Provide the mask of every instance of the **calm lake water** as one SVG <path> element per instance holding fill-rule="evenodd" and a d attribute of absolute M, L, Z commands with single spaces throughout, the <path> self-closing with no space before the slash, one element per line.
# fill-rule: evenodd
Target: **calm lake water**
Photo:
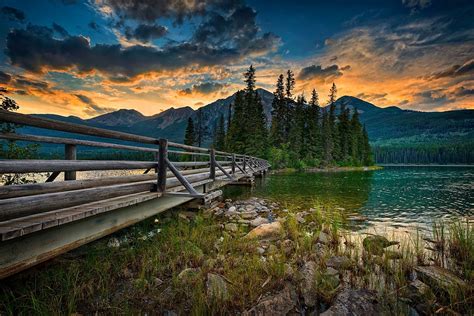
<path fill-rule="evenodd" d="M 319 203 L 324 205 L 330 204 L 343 209 L 348 212 L 356 212 L 368 218 L 363 228 L 402 229 L 429 229 L 435 221 L 467 217 L 472 217 L 474 213 L 474 168 L 470 167 L 386 167 L 381 170 L 361 172 L 301 173 L 274 174 L 257 181 L 256 186 L 251 189 L 247 187 L 232 187 L 225 190 L 226 197 L 239 197 L 256 196 L 273 199 L 289 207 L 295 207 L 308 208 Z"/>

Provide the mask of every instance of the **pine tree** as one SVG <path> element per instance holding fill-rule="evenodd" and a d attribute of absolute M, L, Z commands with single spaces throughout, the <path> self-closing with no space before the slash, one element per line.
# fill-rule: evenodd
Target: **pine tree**
<path fill-rule="evenodd" d="M 228 131 L 227 141 L 228 147 L 227 145 L 228 150 L 233 152 L 240 153 L 245 153 L 245 142 L 246 128 L 245 124 L 244 91 L 238 91 L 235 98 L 233 108 L 234 106 L 234 112 L 231 121 L 230 127 Z"/>
<path fill-rule="evenodd" d="M 199 108 L 196 113 L 197 117 L 197 123 L 195 128 L 195 132 L 196 136 L 195 140 L 198 146 L 201 147 L 206 139 L 209 135 L 209 130 L 206 124 L 206 116 L 202 109 L 203 108 Z"/>
<path fill-rule="evenodd" d="M 354 108 L 351 120 L 350 126 L 351 133 L 350 152 L 352 160 L 352 165 L 361 165 L 361 160 L 362 155 L 361 144 L 362 132 L 361 125 L 359 119 L 359 114 L 356 108 Z"/>
<path fill-rule="evenodd" d="M 306 146 L 305 146 L 307 142 L 306 137 L 306 114 L 305 116 L 306 101 L 304 95 L 300 95 L 297 99 L 294 110 L 294 114 L 292 118 L 292 122 L 290 131 L 289 140 L 290 149 L 295 153 L 297 159 L 303 159 L 306 155 L 307 150 Z"/>
<path fill-rule="evenodd" d="M 226 141 L 225 127 L 224 116 L 221 114 L 219 118 L 215 128 L 214 139 L 213 144 L 215 149 L 220 150 L 224 150 L 225 148 L 225 139 Z"/>
<path fill-rule="evenodd" d="M 290 70 L 287 71 L 286 85 L 285 90 L 286 96 L 288 99 L 292 99 L 293 93 L 293 91 L 295 87 L 295 80 L 294 73 Z"/>
<path fill-rule="evenodd" d="M 248 123 L 252 126 L 251 131 L 252 131 L 251 136 L 247 140 L 247 148 L 246 153 L 254 156 L 261 157 L 266 156 L 268 147 L 268 134 L 266 126 L 266 118 L 260 96 L 256 93 L 254 93 L 254 99 L 251 104 L 253 108 L 249 109 L 252 114 Z"/>
<path fill-rule="evenodd" d="M 373 165 L 374 161 L 373 163 L 372 151 L 370 146 L 368 134 L 366 128 L 364 124 L 362 132 L 363 146 L 363 152 L 364 150 L 363 159 L 363 165 L 365 166 L 369 166 Z"/>
<path fill-rule="evenodd" d="M 337 130 L 338 130 L 339 149 L 338 156 L 336 159 L 338 161 L 347 164 L 350 160 L 349 146 L 351 129 L 350 124 L 350 110 L 346 106 L 345 102 L 341 102 L 339 115 L 338 116 Z"/>
<path fill-rule="evenodd" d="M 272 103 L 272 114 L 271 137 L 271 141 L 274 146 L 279 147 L 286 142 L 285 135 L 285 108 L 286 104 L 284 90 L 284 77 L 281 73 L 277 80 L 276 89 L 274 93 L 273 92 L 274 97 Z"/>
<path fill-rule="evenodd" d="M 189 116 L 185 132 L 184 140 L 184 144 L 192 146 L 195 144 L 196 134 L 195 136 L 194 122 L 192 118 L 190 117 Z"/>
<path fill-rule="evenodd" d="M 294 108 L 293 91 L 295 87 L 295 82 L 294 73 L 290 70 L 288 70 L 287 73 L 285 89 L 285 97 L 286 95 L 283 111 L 284 138 L 284 143 L 288 142 L 290 136 L 291 128 L 293 124 L 293 112 Z"/>
<path fill-rule="evenodd" d="M 308 121 L 307 125 L 308 143 L 308 158 L 312 158 L 321 159 L 322 157 L 321 127 L 320 121 L 321 117 L 319 102 L 319 97 L 316 90 L 313 89 L 311 97 L 307 111 L 307 117 Z"/>
<path fill-rule="evenodd" d="M 333 141 L 333 137 L 328 110 L 326 108 L 323 110 L 322 121 L 322 128 L 321 126 L 322 131 L 323 159 L 323 165 L 327 166 L 332 164 L 333 162 L 333 148 L 334 146 Z"/>
<path fill-rule="evenodd" d="M 337 88 L 334 82 L 330 90 L 329 99 L 329 114 L 328 119 L 329 127 L 329 131 L 331 135 L 332 148 L 331 151 L 331 161 L 328 163 L 334 163 L 334 160 L 340 156 L 340 150 L 338 132 L 336 124 L 336 105 L 335 103 L 337 95 Z"/>

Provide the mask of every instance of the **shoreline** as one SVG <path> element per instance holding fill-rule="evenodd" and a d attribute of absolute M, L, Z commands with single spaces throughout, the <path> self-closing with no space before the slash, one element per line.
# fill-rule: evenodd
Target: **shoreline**
<path fill-rule="evenodd" d="M 302 170 L 298 170 L 294 168 L 286 168 L 274 170 L 271 170 L 269 174 L 293 173 L 294 172 L 320 173 L 343 172 L 361 171 L 362 172 L 379 170 L 383 169 L 383 166 L 382 166 L 376 165 L 378 166 L 372 166 L 350 167 L 340 167 L 318 168 L 306 168 Z"/>

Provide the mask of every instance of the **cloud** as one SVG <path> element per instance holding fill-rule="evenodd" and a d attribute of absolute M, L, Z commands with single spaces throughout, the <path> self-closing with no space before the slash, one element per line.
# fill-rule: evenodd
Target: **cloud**
<path fill-rule="evenodd" d="M 2 71 L 0 71 L 0 84 L 8 84 L 11 80 L 11 75 L 6 73 Z"/>
<path fill-rule="evenodd" d="M 166 27 L 159 25 L 152 25 L 142 24 L 134 29 L 126 28 L 125 35 L 128 39 L 136 39 L 140 41 L 145 43 L 160 38 L 164 36 L 168 33 L 168 29 Z"/>
<path fill-rule="evenodd" d="M 59 34 L 60 36 L 64 37 L 68 37 L 69 35 L 69 34 L 63 27 L 56 23 L 53 23 L 52 26 L 53 30 Z"/>
<path fill-rule="evenodd" d="M 6 15 L 9 19 L 13 21 L 16 20 L 21 22 L 25 20 L 26 17 L 23 11 L 20 10 L 12 7 L 4 6 L 0 10 L 3 15 Z"/>
<path fill-rule="evenodd" d="M 212 94 L 220 91 L 227 86 L 226 84 L 222 84 L 217 82 L 204 82 L 196 85 L 194 85 L 190 88 L 187 88 L 179 91 L 179 94 L 184 95 L 200 94 L 203 95 Z"/>
<path fill-rule="evenodd" d="M 179 25 L 185 20 L 197 16 L 203 16 L 210 11 L 217 10 L 224 10 L 228 12 L 240 5 L 242 1 L 236 0 L 198 0 L 194 1 L 182 0 L 165 1 L 147 0 L 95 0 L 95 2 L 100 8 L 102 12 L 112 12 L 122 20 L 129 19 L 151 23 L 160 18 L 169 18 Z"/>
<path fill-rule="evenodd" d="M 462 86 L 455 89 L 453 94 L 458 97 L 474 96 L 474 89 L 464 88 L 466 87 Z"/>
<path fill-rule="evenodd" d="M 407 7 L 408 8 L 412 9 L 412 12 L 415 12 L 420 9 L 423 9 L 430 6 L 431 4 L 431 0 L 402 0 L 403 5 Z"/>
<path fill-rule="evenodd" d="M 356 96 L 356 97 L 364 100 L 373 101 L 377 101 L 386 100 L 385 98 L 387 95 L 387 93 L 361 93 L 357 95 Z"/>
<path fill-rule="evenodd" d="M 440 72 L 436 73 L 431 76 L 429 76 L 433 79 L 437 79 L 445 77 L 455 77 L 467 75 L 472 75 L 474 79 L 474 59 L 472 59 L 467 61 L 464 64 L 460 65 L 455 65 L 450 68 Z"/>
<path fill-rule="evenodd" d="M 63 39 L 57 39 L 53 37 L 53 29 L 41 26 L 29 25 L 24 29 L 14 29 L 7 36 L 6 53 L 12 64 L 33 73 L 42 73 L 52 70 L 60 71 L 73 70 L 83 73 L 97 71 L 111 78 L 117 78 L 134 77 L 144 73 L 169 71 L 194 66 L 203 67 L 230 64 L 243 60 L 245 57 L 254 56 L 267 53 L 276 49 L 278 38 L 268 33 L 260 37 L 255 34 L 243 44 L 237 39 L 235 45 L 220 47 L 196 41 L 173 43 L 164 46 L 160 49 L 138 45 L 127 47 L 117 45 L 99 44 L 92 46 L 88 38 L 81 36 L 69 36 Z"/>
<path fill-rule="evenodd" d="M 310 80 L 314 79 L 318 80 L 322 82 L 326 82 L 328 80 L 333 80 L 343 75 L 342 70 L 338 65 L 335 64 L 324 68 L 320 65 L 313 65 L 303 68 L 298 75 L 298 79 L 305 80 Z M 345 70 L 350 68 L 350 66 L 344 66 Z"/>
<path fill-rule="evenodd" d="M 115 110 L 115 109 L 107 107 L 103 107 L 98 105 L 89 97 L 82 94 L 75 94 L 75 95 L 81 102 L 87 106 L 85 110 L 84 111 L 86 114 L 91 116 L 95 115 L 99 115 L 103 114 L 108 113 Z"/>

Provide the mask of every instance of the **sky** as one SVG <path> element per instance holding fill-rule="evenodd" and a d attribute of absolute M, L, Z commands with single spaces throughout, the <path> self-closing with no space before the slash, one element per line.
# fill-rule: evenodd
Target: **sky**
<path fill-rule="evenodd" d="M 393 106 L 422 111 L 441 111 L 474 108 L 474 2 L 470 0 L 400 0 L 332 1 L 182 0 L 0 0 L 0 92 L 16 100 L 22 113 L 50 113 L 88 118 L 123 108 L 138 110 L 146 115 L 152 115 L 173 107 L 191 106 L 196 109 L 217 99 L 227 97 L 243 87 L 243 73 L 252 63 L 257 71 L 257 86 L 274 92 L 277 76 L 291 68 L 296 77 L 296 93 L 309 96 L 313 88 L 319 92 L 321 103 L 325 104 L 330 86 L 336 82 L 339 96 L 348 95 L 355 96 L 381 107 Z"/>

